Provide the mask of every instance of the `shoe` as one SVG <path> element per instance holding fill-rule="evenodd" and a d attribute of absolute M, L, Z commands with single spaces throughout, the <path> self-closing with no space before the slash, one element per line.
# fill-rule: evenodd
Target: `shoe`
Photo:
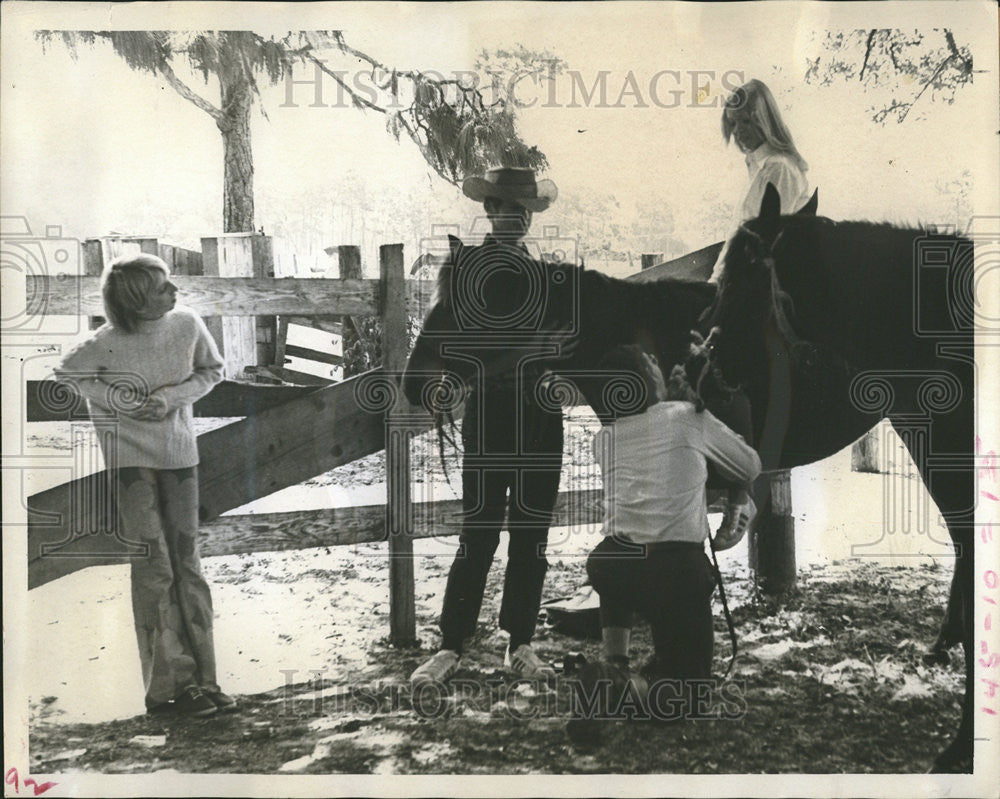
<path fill-rule="evenodd" d="M 175 705 L 173 701 L 168 701 L 166 702 L 158 703 L 153 705 L 147 706 L 146 713 L 148 715 L 162 715 L 171 713 L 176 710 Z"/>
<path fill-rule="evenodd" d="M 174 700 L 174 707 L 177 712 L 190 716 L 199 718 L 214 715 L 217 711 L 217 707 L 210 698 L 203 693 L 202 689 L 195 685 L 186 689 Z"/>
<path fill-rule="evenodd" d="M 508 646 L 505 655 L 504 665 L 508 672 L 521 678 L 532 680 L 542 680 L 549 681 L 554 679 L 556 675 L 554 668 L 547 663 L 543 662 L 528 644 L 522 644 L 512 654 Z"/>
<path fill-rule="evenodd" d="M 452 650 L 442 649 L 426 661 L 411 674 L 410 680 L 411 688 L 418 688 L 424 685 L 434 683 L 443 683 L 452 676 L 457 669 L 460 658 L 459 654 Z"/>
<path fill-rule="evenodd" d="M 211 691 L 203 689 L 203 692 L 217 708 L 219 712 L 226 713 L 234 713 L 239 711 L 239 706 L 236 700 L 232 697 L 221 691 Z"/>
<path fill-rule="evenodd" d="M 727 550 L 737 545 L 743 538 L 756 515 L 757 509 L 751 497 L 745 503 L 738 505 L 728 504 L 724 512 L 723 520 L 715 534 L 712 541 L 712 547 L 717 552 Z"/>

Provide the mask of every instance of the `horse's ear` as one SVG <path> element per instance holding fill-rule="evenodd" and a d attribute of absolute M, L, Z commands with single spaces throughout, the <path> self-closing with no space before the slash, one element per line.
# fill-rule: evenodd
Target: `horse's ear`
<path fill-rule="evenodd" d="M 810 216 L 814 216 L 817 214 L 818 204 L 818 187 L 813 193 L 809 200 L 796 212 L 796 215 Z"/>
<path fill-rule="evenodd" d="M 772 183 L 768 182 L 763 195 L 759 214 L 759 218 L 771 221 L 777 219 L 781 213 L 780 195 L 777 189 Z"/>
<path fill-rule="evenodd" d="M 464 246 L 463 242 L 458 238 L 448 233 L 449 248 L 451 253 L 451 258 L 452 264 L 457 266 Z"/>

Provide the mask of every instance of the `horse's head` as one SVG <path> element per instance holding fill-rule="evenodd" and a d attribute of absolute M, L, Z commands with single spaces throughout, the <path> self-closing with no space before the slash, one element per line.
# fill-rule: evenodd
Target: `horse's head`
<path fill-rule="evenodd" d="M 782 216 L 780 196 L 774 184 L 768 183 L 763 196 L 760 209 L 757 217 L 746 222 L 742 225 L 757 234 L 769 247 L 774 246 L 783 231 L 788 224 L 807 223 L 808 218 L 816 218 L 818 207 L 818 189 L 814 190 L 809 200 L 793 214 Z"/>
<path fill-rule="evenodd" d="M 449 257 L 439 270 L 433 299 L 404 375 L 403 388 L 409 400 L 417 405 L 427 375 L 450 370 L 464 383 L 514 370 L 523 358 L 559 354 L 559 343 L 576 332 L 572 326 L 578 268 L 572 265 L 551 263 L 533 258 L 522 248 L 495 242 L 469 248 L 455 237 L 449 236 Z"/>
<path fill-rule="evenodd" d="M 771 322 L 789 345 L 797 339 L 789 319 L 792 313 L 791 300 L 778 283 L 774 254 L 788 225 L 808 223 L 807 217 L 815 218 L 819 192 L 814 192 L 809 202 L 793 216 L 780 215 L 780 198 L 776 189 L 769 183 L 766 188 L 758 217 L 743 224 L 728 242 L 716 303 L 708 321 L 708 327 L 715 330 L 711 349 L 713 361 L 727 382 L 734 384 L 744 382 L 755 375 L 761 362 L 766 328 Z"/>

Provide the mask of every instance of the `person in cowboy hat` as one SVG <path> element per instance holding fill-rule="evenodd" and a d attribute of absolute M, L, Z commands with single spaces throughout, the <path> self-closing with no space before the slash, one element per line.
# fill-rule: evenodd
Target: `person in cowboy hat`
<path fill-rule="evenodd" d="M 551 180 L 536 180 L 534 170 L 517 167 L 500 167 L 489 169 L 483 177 L 475 176 L 467 178 L 462 182 L 462 191 L 468 198 L 484 205 L 489 215 L 491 205 L 506 204 L 508 210 L 522 209 L 531 213 L 540 213 L 550 206 L 559 195 L 559 191 Z"/>
<path fill-rule="evenodd" d="M 543 371 L 523 368 L 518 373 L 487 377 L 474 384 L 467 398 L 462 426 L 463 453 L 462 476 L 463 522 L 459 549 L 449 573 L 440 620 L 442 639 L 440 650 L 411 674 L 411 687 L 444 682 L 456 671 L 466 640 L 474 634 L 509 498 L 509 546 L 499 624 L 510 635 L 504 663 L 509 672 L 521 678 L 551 680 L 556 676 L 551 665 L 542 661 L 531 645 L 539 610 L 547 563 L 545 551 L 551 514 L 557 495 L 562 462 L 563 434 L 561 411 L 539 406 L 533 389 Z M 528 253 L 524 242 L 534 213 L 546 210 L 558 195 L 552 180 L 537 180 L 532 169 L 501 167 L 463 181 L 463 193 L 472 200 L 483 203 L 491 228 L 478 252 L 498 261 L 509 255 L 511 246 Z M 508 260 L 515 269 L 521 261 L 517 256 Z"/>

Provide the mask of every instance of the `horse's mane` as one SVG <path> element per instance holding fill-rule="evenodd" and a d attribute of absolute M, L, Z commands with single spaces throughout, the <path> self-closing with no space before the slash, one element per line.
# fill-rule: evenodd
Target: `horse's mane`
<path fill-rule="evenodd" d="M 451 305 L 451 298 L 452 274 L 455 267 L 450 259 L 440 266 L 436 277 L 435 288 L 432 296 L 431 305 L 443 304 L 447 306 Z"/>
<path fill-rule="evenodd" d="M 856 233 L 860 231 L 876 231 L 883 232 L 892 231 L 916 235 L 939 236 L 950 236 L 961 239 L 961 234 L 940 232 L 936 225 L 919 223 L 913 225 L 884 220 L 879 221 L 861 220 L 833 221 L 820 216 L 815 218 L 829 222 L 839 229 L 849 232 Z"/>
<path fill-rule="evenodd" d="M 716 294 L 716 287 L 710 283 L 682 278 L 664 277 L 645 282 L 637 282 L 614 277 L 588 269 L 579 276 L 583 284 L 580 294 L 592 305 L 584 310 L 589 324 L 581 336 L 580 348 L 584 353 L 588 349 L 599 352 L 618 344 L 639 344 L 649 351 L 657 353 L 666 377 L 671 366 L 685 361 L 692 338 L 691 333 L 698 325 L 700 315 L 711 303 Z M 588 356 L 583 353 L 582 360 L 587 363 Z"/>
<path fill-rule="evenodd" d="M 935 241 L 958 242 L 967 241 L 956 233 L 940 233 L 930 226 L 906 226 L 893 223 L 858 220 L 838 221 L 812 216 L 788 216 L 782 218 L 782 224 L 771 245 L 766 245 L 756 233 L 752 222 L 744 225 L 731 241 L 731 245 L 740 236 L 749 234 L 756 257 L 765 260 L 770 257 L 779 262 L 792 258 L 797 258 L 796 268 L 819 270 L 816 278 L 823 278 L 823 268 L 848 281 L 854 273 L 891 275 L 893 279 L 909 281 L 914 267 L 915 243 L 922 238 Z M 786 311 L 794 308 L 792 300 L 779 284 L 777 275 L 772 268 L 774 312 L 781 328 L 788 322 Z M 723 284 L 728 282 L 724 273 Z M 901 288 L 910 283 L 902 282 Z"/>
<path fill-rule="evenodd" d="M 782 218 L 782 225 L 774 246 L 779 248 L 781 239 L 813 235 L 821 238 L 811 243 L 815 250 L 824 254 L 838 254 L 846 250 L 855 255 L 863 263 L 885 262 L 886 254 L 893 254 L 909 256 L 914 240 L 925 238 L 937 240 L 966 241 L 965 237 L 955 232 L 940 232 L 932 225 L 903 225 L 887 221 L 878 222 L 862 220 L 835 221 L 822 217 L 793 216 Z"/>
<path fill-rule="evenodd" d="M 599 352 L 614 344 L 640 343 L 677 363 L 683 361 L 690 338 L 689 333 L 696 325 L 699 316 L 715 296 L 716 288 L 713 284 L 684 278 L 663 277 L 652 281 L 638 282 L 610 276 L 583 266 L 565 262 L 540 261 L 525 254 L 525 258 L 550 270 L 563 271 L 567 277 L 557 284 L 567 289 L 559 302 L 547 308 L 546 326 L 552 329 L 576 329 L 579 334 L 576 348 L 585 364 L 591 356 L 585 353 Z M 455 269 L 462 269 L 462 249 L 454 248 L 450 259 L 440 267 L 437 275 L 433 303 L 451 307 L 456 280 Z M 577 313 L 588 320 L 586 326 L 573 325 Z"/>
<path fill-rule="evenodd" d="M 631 303 L 636 310 L 650 304 L 663 308 L 664 299 L 670 303 L 682 306 L 696 299 L 707 299 L 714 295 L 715 288 L 704 282 L 683 278 L 663 277 L 644 282 L 638 282 L 614 277 L 592 270 L 583 270 L 581 280 L 589 280 L 595 285 L 591 287 L 596 296 L 616 296 Z"/>
<path fill-rule="evenodd" d="M 773 322 L 795 362 L 814 357 L 818 347 L 831 347 L 830 337 L 816 338 L 815 315 L 824 298 L 849 308 L 850 287 L 867 287 L 866 300 L 891 304 L 901 297 L 916 296 L 921 238 L 938 245 L 970 244 L 966 238 L 951 232 L 941 233 L 929 226 L 910 226 L 862 220 L 838 221 L 812 216 L 786 216 L 768 229 L 766 220 L 750 220 L 730 239 L 727 260 L 720 284 L 720 297 L 709 323 L 720 326 L 727 338 L 727 348 L 736 353 L 727 358 L 731 367 L 747 360 L 746 344 L 758 340 L 768 319 Z M 796 298 L 805 305 L 796 307 Z"/>

